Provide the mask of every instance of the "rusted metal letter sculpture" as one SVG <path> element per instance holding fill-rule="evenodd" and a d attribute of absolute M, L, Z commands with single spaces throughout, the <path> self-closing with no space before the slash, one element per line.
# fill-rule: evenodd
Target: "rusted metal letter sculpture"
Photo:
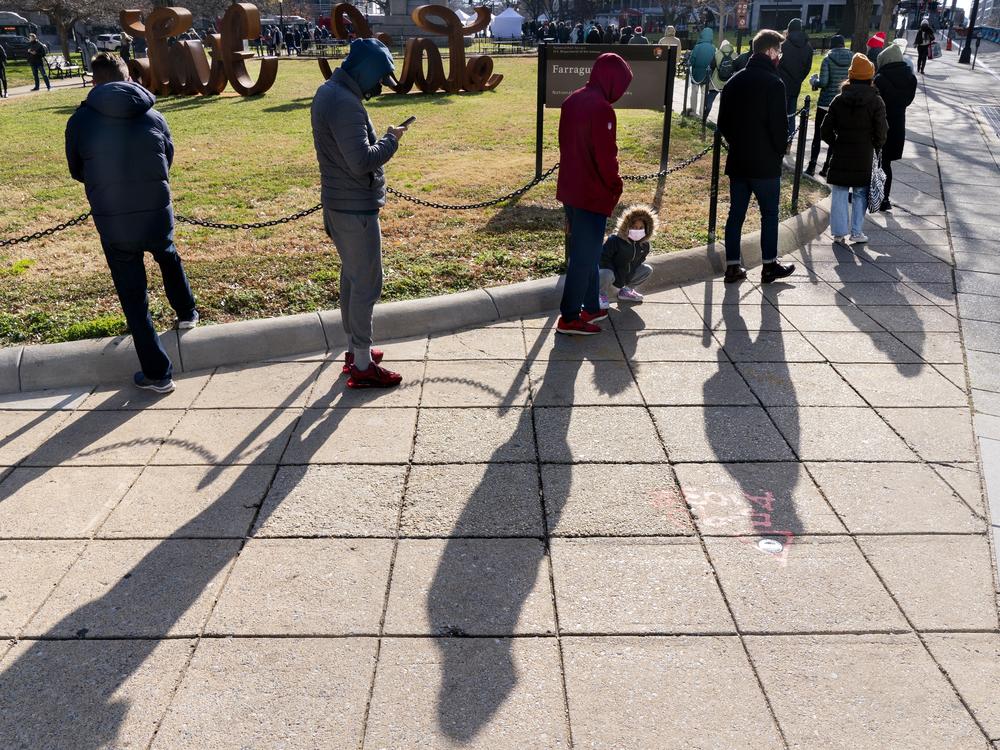
<path fill-rule="evenodd" d="M 210 34 L 207 39 L 212 52 L 211 64 L 201 41 L 175 39 L 192 27 L 192 15 L 187 9 L 178 7 L 157 7 L 149 14 L 144 25 L 140 10 L 122 10 L 120 14 L 121 27 L 129 33 L 145 39 L 147 44 L 147 59 L 132 59 L 129 64 L 131 77 L 156 94 L 221 94 L 228 81 L 239 94 L 246 96 L 261 94 L 270 89 L 276 79 L 278 60 L 273 57 L 262 58 L 259 79 L 254 84 L 246 69 L 245 60 L 253 54 L 243 51 L 243 40 L 255 38 L 260 34 L 260 11 L 252 4 L 234 2 L 227 10 L 222 21 L 222 34 Z"/>
<path fill-rule="evenodd" d="M 503 75 L 493 74 L 493 59 L 488 56 L 473 56 L 466 62 L 464 36 L 481 31 L 487 27 L 491 19 L 491 12 L 485 7 L 475 7 L 476 19 L 471 25 L 464 26 L 454 11 L 444 5 L 424 5 L 415 9 L 411 16 L 418 28 L 429 33 L 448 37 L 450 55 L 449 70 L 446 76 L 441 53 L 433 40 L 424 38 L 409 39 L 406 43 L 403 66 L 396 93 L 407 94 L 415 85 L 422 93 L 432 93 L 442 90 L 449 93 L 482 91 L 495 89 L 503 79 Z M 340 39 L 349 38 L 342 20 L 343 13 L 348 16 L 358 36 L 371 38 L 372 32 L 366 20 L 356 7 L 347 3 L 339 3 L 332 11 L 335 35 Z M 331 68 L 327 59 L 320 59 L 319 64 L 325 78 L 330 78 Z M 389 46 L 392 38 L 380 33 L 377 37 Z M 427 68 L 425 74 L 424 65 L 425 56 Z M 440 23 L 429 19 L 440 19 Z"/>

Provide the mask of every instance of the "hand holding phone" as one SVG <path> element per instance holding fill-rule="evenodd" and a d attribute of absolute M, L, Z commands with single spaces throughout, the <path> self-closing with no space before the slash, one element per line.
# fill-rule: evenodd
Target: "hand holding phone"
<path fill-rule="evenodd" d="M 408 127 L 415 122 L 417 116 L 410 116 L 402 123 L 397 127 L 404 129 Z"/>

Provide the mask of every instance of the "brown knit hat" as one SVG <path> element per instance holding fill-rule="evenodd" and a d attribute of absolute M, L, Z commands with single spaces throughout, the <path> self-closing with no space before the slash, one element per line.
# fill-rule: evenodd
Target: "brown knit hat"
<path fill-rule="evenodd" d="M 849 70 L 849 79 L 857 81 L 868 81 L 872 80 L 875 74 L 875 67 L 866 55 L 861 53 L 856 53 L 853 57 Z"/>

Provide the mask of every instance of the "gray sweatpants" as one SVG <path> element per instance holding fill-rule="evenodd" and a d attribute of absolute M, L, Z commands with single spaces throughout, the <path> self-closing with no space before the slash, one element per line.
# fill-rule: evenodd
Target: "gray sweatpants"
<path fill-rule="evenodd" d="M 633 287 L 640 285 L 652 274 L 652 267 L 648 264 L 644 263 L 637 267 L 629 281 L 628 286 Z M 614 284 L 614 270 L 601 268 L 599 272 L 600 292 L 608 296 Z"/>
<path fill-rule="evenodd" d="M 367 216 L 324 209 L 324 223 L 327 234 L 333 241 L 341 258 L 340 289 L 340 306 L 343 326 L 348 338 L 348 347 L 358 360 L 360 367 L 368 358 L 368 351 L 372 345 L 373 327 L 373 309 L 380 297 L 383 279 L 380 224 L 378 215 Z"/>

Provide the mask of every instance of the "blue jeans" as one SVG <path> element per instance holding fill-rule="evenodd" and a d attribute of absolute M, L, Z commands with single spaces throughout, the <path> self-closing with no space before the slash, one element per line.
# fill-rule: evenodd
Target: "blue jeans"
<path fill-rule="evenodd" d="M 31 67 L 34 79 L 34 88 L 40 88 L 39 73 L 43 79 L 47 88 L 51 88 L 50 82 L 45 69 L 44 64 L 39 65 L 32 65 Z"/>
<path fill-rule="evenodd" d="M 710 115 L 714 103 L 720 92 L 709 87 L 709 88 L 706 94 L 704 114 L 704 118 L 707 119 Z"/>
<path fill-rule="evenodd" d="M 860 234 L 862 233 L 867 207 L 867 197 L 868 189 L 864 187 L 850 187 L 832 186 L 831 222 L 830 227 L 831 232 L 835 237 Z M 848 195 L 853 193 L 849 219 Z"/>
<path fill-rule="evenodd" d="M 162 345 L 153 325 L 148 303 L 148 289 L 143 250 L 105 244 L 104 252 L 135 347 L 142 371 L 148 379 L 158 380 L 172 376 L 172 364 Z M 195 307 L 195 301 L 180 258 L 170 240 L 164 249 L 150 251 L 161 269 L 165 293 L 171 306 L 181 319 L 189 318 Z"/>
<path fill-rule="evenodd" d="M 780 183 L 780 178 L 753 178 L 745 179 L 730 177 L 730 206 L 725 228 L 725 244 L 727 265 L 738 265 L 741 261 L 741 236 L 751 196 L 756 197 L 761 215 L 761 246 L 763 262 L 767 263 L 776 261 L 777 254 Z"/>
<path fill-rule="evenodd" d="M 562 317 L 567 321 L 576 320 L 582 308 L 594 314 L 600 310 L 599 299 L 599 264 L 608 217 L 584 209 L 576 208 L 566 205 L 565 210 L 567 221 L 569 255 L 564 288 L 560 309 Z"/>

